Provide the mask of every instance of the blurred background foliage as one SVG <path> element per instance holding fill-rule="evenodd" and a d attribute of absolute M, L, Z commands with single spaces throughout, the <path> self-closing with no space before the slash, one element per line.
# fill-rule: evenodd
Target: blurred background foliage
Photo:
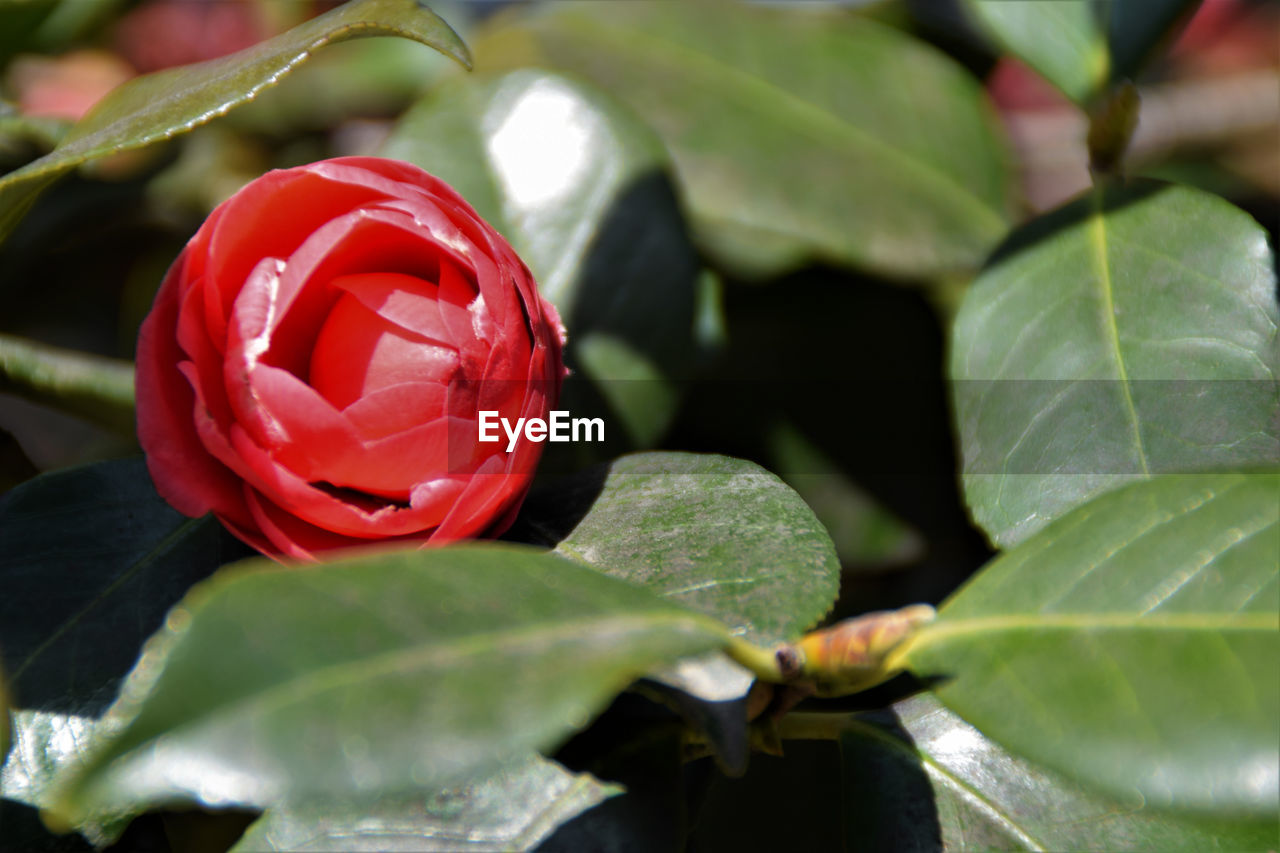
<path fill-rule="evenodd" d="M 667 21 L 625 1 L 596 7 L 439 0 L 430 4 L 471 46 L 478 71 L 472 77 L 440 54 L 401 38 L 358 40 L 326 47 L 279 84 L 224 117 L 161 144 L 92 160 L 45 193 L 0 250 L 0 333 L 127 361 L 164 270 L 212 208 L 264 171 L 335 156 L 379 153 L 434 164 L 529 259 L 569 320 L 574 378 L 565 391 L 568 409 L 608 412 L 620 425 L 605 446 L 552 447 L 544 466 L 549 477 L 641 447 L 709 451 L 755 460 L 784 477 L 812 507 L 834 539 L 845 573 L 834 617 L 945 597 L 993 553 L 962 503 L 944 367 L 948 329 L 967 283 L 1007 231 L 1089 187 L 1088 103 L 1101 78 L 1054 54 L 1016 59 L 1000 46 L 1014 21 L 991 19 L 977 1 L 912 0 L 835 4 L 764 3 Z M 0 0 L 0 175 L 46 154 L 107 91 L 139 74 L 224 56 L 280 33 L 339 4 L 322 0 Z M 1275 238 L 1280 215 L 1280 2 L 1208 0 L 1184 21 L 1189 4 L 1173 4 L 1162 53 L 1136 79 L 1144 106 L 1128 159 L 1130 172 L 1179 181 L 1223 196 L 1252 215 Z M 572 223 L 538 218 L 511 201 L 542 163 L 507 155 L 494 138 L 547 85 L 551 112 L 525 117 L 540 133 L 554 130 L 567 108 L 605 117 L 585 135 L 563 140 L 588 152 L 596 195 L 572 198 Z M 0 392 L 0 490 L 44 471 L 138 452 L 131 434 Z M 774 773 L 767 784 L 698 780 L 709 803 L 691 849 L 779 830 L 741 822 L 742 806 L 727 807 L 726 784 L 767 805 L 789 777 Z M 739 81 L 718 79 L 688 40 L 748 75 L 757 104 L 781 93 L 774 108 L 753 112 L 733 100 Z M 840 812 L 814 791 L 806 824 L 819 845 L 843 834 Z M 813 101 L 874 132 L 824 148 L 827 129 L 809 110 Z M 633 769 L 631 808 L 669 814 L 671 790 L 645 790 L 645 775 Z M 718 136 L 688 125 L 695 91 L 717 94 Z M 793 774 L 838 759 L 815 748 L 788 765 Z M 541 65 L 569 76 L 520 78 L 505 71 Z M 815 28 L 831 38 L 811 56 L 797 49 Z M 573 244 L 573 226 L 590 222 L 590 245 Z M 855 698 L 860 708 L 881 705 L 891 691 Z M 791 135 L 817 141 L 799 157 Z"/>

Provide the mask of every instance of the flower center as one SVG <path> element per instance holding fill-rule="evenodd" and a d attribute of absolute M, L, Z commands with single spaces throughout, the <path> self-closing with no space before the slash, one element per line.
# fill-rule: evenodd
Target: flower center
<path fill-rule="evenodd" d="M 350 292 L 344 292 L 330 311 L 319 333 L 311 355 L 309 384 L 338 409 L 343 409 L 370 393 L 403 383 L 448 382 L 459 364 L 457 352 L 452 348 L 427 339 L 383 317 Z M 393 274 L 398 278 L 411 278 L 398 274 L 374 273 L 358 278 L 381 279 Z M 415 279 L 419 287 L 432 287 Z"/>

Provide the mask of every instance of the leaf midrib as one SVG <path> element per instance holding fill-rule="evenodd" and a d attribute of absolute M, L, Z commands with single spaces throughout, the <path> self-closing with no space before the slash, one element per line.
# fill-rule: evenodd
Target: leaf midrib
<path fill-rule="evenodd" d="M 952 619 L 942 618 L 923 629 L 903 651 L 894 656 L 906 662 L 922 650 L 956 638 L 979 634 L 1044 630 L 1077 630 L 1186 631 L 1280 631 L 1280 614 L 1253 612 L 1186 612 L 1142 615 L 1126 612 L 1096 613 L 1030 613 L 1023 613 Z"/>
<path fill-rule="evenodd" d="M 1009 814 L 982 792 L 970 785 L 936 760 L 930 753 L 912 748 L 899 739 L 885 732 L 878 727 L 854 718 L 849 721 L 848 728 L 893 750 L 909 760 L 921 762 L 944 783 L 965 794 L 988 812 L 989 817 L 997 821 L 1006 832 L 1030 850 L 1044 851 L 1049 849 L 1044 843 L 1020 827 Z"/>
<path fill-rule="evenodd" d="M 1094 248 L 1103 309 L 1104 332 L 1116 364 L 1119 381 L 1130 422 L 1133 439 L 1143 475 L 1149 477 L 1150 473 L 1141 431 L 1140 421 L 1132 395 L 1132 389 L 1121 348 L 1114 299 L 1109 250 L 1107 241 L 1103 190 L 1095 190 L 1093 197 L 1093 215 L 1090 220 L 1089 236 Z"/>
<path fill-rule="evenodd" d="M 714 620 L 691 612 L 651 611 L 624 615 L 605 613 L 575 620 L 537 623 L 518 629 L 506 629 L 472 634 L 443 641 L 420 642 L 362 657 L 312 668 L 270 686 L 227 701 L 202 705 L 199 713 L 166 730 L 166 735 L 172 738 L 201 725 L 217 714 L 249 716 L 268 713 L 311 696 L 366 681 L 375 681 L 390 674 L 424 670 L 483 653 L 519 649 L 527 651 L 534 643 L 549 647 L 566 641 L 581 640 L 593 630 L 604 626 L 608 633 L 621 636 L 666 625 L 696 634 L 700 632 L 727 638 L 727 628 Z M 121 733 L 122 746 L 112 745 L 86 766 L 64 798 L 71 798 L 84 787 L 85 780 L 105 766 L 123 759 L 154 738 L 154 733 L 143 732 L 141 737 L 128 738 L 136 718 Z"/>
<path fill-rule="evenodd" d="M 765 79 L 724 62 L 708 54 L 698 52 L 633 29 L 624 34 L 584 18 L 568 16 L 561 21 L 565 29 L 586 37 L 597 37 L 637 56 L 639 65 L 644 65 L 655 52 L 672 58 L 672 64 L 682 63 L 695 70 L 700 69 L 747 96 L 747 103 L 758 104 L 769 101 L 782 105 L 781 109 L 803 119 L 818 139 L 827 143 L 826 131 L 833 131 L 856 146 L 869 150 L 913 173 L 921 183 L 932 185 L 956 207 L 976 216 L 982 221 L 981 227 L 993 235 L 1005 234 L 1008 225 L 999 212 L 954 178 L 926 161 L 902 153 L 897 148 L 827 109 Z M 652 51 L 638 49 L 637 42 L 644 42 Z"/>

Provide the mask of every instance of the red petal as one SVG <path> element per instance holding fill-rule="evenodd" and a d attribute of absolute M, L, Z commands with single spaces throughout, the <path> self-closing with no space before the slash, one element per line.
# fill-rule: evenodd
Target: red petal
<path fill-rule="evenodd" d="M 438 284 L 417 277 L 396 273 L 364 273 L 339 277 L 332 280 L 331 285 L 350 294 L 371 312 L 426 340 L 453 347 L 452 337 L 441 316 L 438 300 Z"/>
<path fill-rule="evenodd" d="M 347 407 L 362 397 L 386 387 L 407 383 L 447 383 L 457 369 L 459 358 L 455 350 L 424 339 L 372 312 L 356 297 L 345 293 L 334 306 L 315 341 L 310 360 L 309 383 L 335 406 Z"/>
<path fill-rule="evenodd" d="M 195 517 L 213 511 L 237 523 L 251 526 L 250 517 L 241 497 L 237 478 L 205 450 L 192 424 L 193 412 L 203 409 L 191 384 L 178 367 L 184 358 L 175 337 L 179 299 L 183 296 L 177 272 L 182 263 L 176 263 L 162 284 L 153 309 L 141 326 L 137 354 L 136 383 L 139 440 L 145 452 L 148 468 L 160 494 L 180 512 Z"/>
<path fill-rule="evenodd" d="M 410 382 L 389 386 L 367 394 L 344 409 L 343 413 L 365 441 L 381 438 L 440 417 L 446 413 L 445 404 L 448 394 L 446 385 L 439 383 Z"/>

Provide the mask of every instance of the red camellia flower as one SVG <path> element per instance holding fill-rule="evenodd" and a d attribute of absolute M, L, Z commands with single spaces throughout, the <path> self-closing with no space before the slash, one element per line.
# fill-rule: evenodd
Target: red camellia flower
<path fill-rule="evenodd" d="M 499 535 L 509 525 L 529 488 L 541 445 L 521 439 L 510 453 L 505 442 L 478 442 L 478 411 L 493 411 L 508 419 L 546 417 L 557 399 L 564 371 L 561 356 L 563 332 L 554 308 L 540 298 L 532 276 L 508 244 L 452 188 L 416 167 L 397 161 L 356 156 L 264 174 L 215 210 L 172 265 L 140 333 L 137 358 L 137 429 L 156 488 L 177 510 L 194 517 L 211 511 L 237 536 L 267 554 L 314 560 L 318 552 L 385 539 L 437 544 L 467 537 Z"/>

